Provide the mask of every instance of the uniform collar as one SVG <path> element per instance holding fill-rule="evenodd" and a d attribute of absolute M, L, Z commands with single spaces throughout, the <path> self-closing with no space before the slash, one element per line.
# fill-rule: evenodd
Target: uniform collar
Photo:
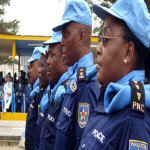
<path fill-rule="evenodd" d="M 106 90 L 104 98 L 104 104 L 105 110 L 107 113 L 111 113 L 115 111 L 118 111 L 124 108 L 130 104 L 131 94 L 131 89 L 129 85 L 129 82 L 132 81 L 139 81 L 143 83 L 144 83 L 145 75 L 145 74 L 144 70 L 134 70 L 122 78 L 122 79 L 115 83 L 109 83 L 109 84 Z"/>
<path fill-rule="evenodd" d="M 88 67 L 93 65 L 93 55 L 91 52 L 85 55 L 81 58 L 80 59 L 80 60 L 73 65 L 69 67 L 67 72 L 69 77 L 73 75 L 75 73 L 76 73 L 79 68 L 84 67 Z"/>
<path fill-rule="evenodd" d="M 33 89 L 37 87 L 39 84 L 39 78 L 38 78 L 33 85 Z"/>
<path fill-rule="evenodd" d="M 139 81 L 144 82 L 145 76 L 145 71 L 143 70 L 135 70 L 129 73 L 118 81 L 115 83 L 124 84 L 125 85 L 129 83 L 129 81 L 134 81 L 132 80 L 137 81 Z"/>
<path fill-rule="evenodd" d="M 45 91 L 46 92 L 48 92 L 50 89 L 50 85 L 48 85 Z"/>
<path fill-rule="evenodd" d="M 145 71 L 143 70 L 135 70 L 131 72 L 122 78 L 118 81 L 117 82 L 117 83 L 125 85 L 129 83 L 129 81 L 134 81 L 132 80 L 137 81 L 139 81 L 144 82 L 145 76 Z M 99 98 L 98 105 L 95 109 L 95 111 L 101 113 L 106 114 L 106 112 L 104 108 L 104 95 L 106 88 L 105 90 L 102 86 L 100 89 L 100 94 Z"/>
<path fill-rule="evenodd" d="M 80 59 L 77 63 L 77 68 L 76 69 L 80 68 L 81 67 L 88 67 L 93 65 L 93 54 L 91 52 L 85 55 L 81 58 Z"/>
<path fill-rule="evenodd" d="M 52 102 L 57 91 L 59 86 L 66 80 L 69 78 L 68 72 L 65 72 L 60 78 L 56 85 L 54 87 L 51 91 L 50 102 Z"/>

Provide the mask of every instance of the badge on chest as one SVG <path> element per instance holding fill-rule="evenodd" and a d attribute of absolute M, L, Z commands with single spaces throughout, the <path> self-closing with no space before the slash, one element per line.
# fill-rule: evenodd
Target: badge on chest
<path fill-rule="evenodd" d="M 78 112 L 78 123 L 81 128 L 82 128 L 86 127 L 88 120 L 89 116 L 89 112 L 90 104 L 86 103 L 79 103 Z"/>

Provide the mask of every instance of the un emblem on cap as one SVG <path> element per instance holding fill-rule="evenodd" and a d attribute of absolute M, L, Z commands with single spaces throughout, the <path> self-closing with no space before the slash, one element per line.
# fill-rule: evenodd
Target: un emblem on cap
<path fill-rule="evenodd" d="M 77 90 L 77 85 L 75 80 L 73 80 L 75 79 L 71 80 L 70 84 L 70 88 L 73 93 Z"/>

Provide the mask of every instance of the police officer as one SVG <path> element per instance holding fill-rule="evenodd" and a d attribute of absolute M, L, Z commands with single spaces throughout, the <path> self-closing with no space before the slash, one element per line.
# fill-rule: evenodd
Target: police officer
<path fill-rule="evenodd" d="M 150 75 L 146 73 L 149 72 L 149 64 L 150 52 L 148 48 L 150 47 L 150 20 L 147 8 L 144 0 L 118 0 L 110 9 L 97 5 L 93 5 L 93 10 L 100 18 L 104 20 L 103 34 L 102 35 L 101 40 L 97 47 L 97 78 L 102 87 L 101 88 L 101 93 L 99 98 L 99 102 L 92 115 L 84 132 L 79 148 L 79 150 L 141 150 L 139 149 L 148 150 L 150 147 L 150 125 L 149 127 L 150 120 L 149 116 L 150 112 L 150 101 L 149 97 L 150 93 L 150 84 L 144 84 L 145 75 L 148 79 Z"/>
<path fill-rule="evenodd" d="M 61 108 L 65 92 L 65 85 L 69 76 L 69 74 L 67 71 L 68 67 L 65 63 L 64 65 L 64 59 L 62 55 L 62 46 L 60 42 L 61 42 L 62 38 L 62 33 L 60 32 L 55 32 L 50 40 L 47 41 L 43 44 L 49 45 L 49 49 L 47 55 L 48 53 L 48 58 L 47 62 L 49 66 L 49 71 L 48 69 L 50 88 L 51 94 L 49 98 L 48 106 L 46 108 L 46 103 L 42 99 L 41 104 L 41 109 L 43 110 L 43 114 L 45 111 L 44 118 L 44 122 L 43 122 L 41 134 L 40 139 L 40 144 L 39 149 L 42 150 L 53 149 L 54 143 L 55 142 L 56 128 L 55 124 L 58 118 Z M 45 103 L 45 106 L 42 104 Z"/>
<path fill-rule="evenodd" d="M 48 70 L 47 59 L 47 55 L 45 55 L 45 54 L 48 49 L 48 47 L 45 47 L 43 50 L 43 52 L 40 57 L 40 65 L 38 73 L 39 73 L 39 83 L 40 91 L 38 95 L 39 98 L 37 99 L 39 100 L 38 105 L 39 105 L 38 108 L 38 117 L 36 122 L 36 126 L 34 134 L 34 149 L 37 150 L 38 150 L 39 146 L 40 134 L 42 126 L 42 124 L 44 116 L 43 111 L 42 113 L 40 105 L 42 98 L 46 95 L 47 95 L 49 88 L 49 84 L 48 86 L 49 81 L 48 80 L 48 76 L 47 72 Z"/>
<path fill-rule="evenodd" d="M 29 71 L 31 82 L 33 85 L 33 90 L 30 95 L 30 99 L 29 106 L 27 114 L 26 126 L 25 133 L 25 148 L 28 150 L 33 150 L 33 137 L 35 130 L 36 124 L 38 113 L 38 108 L 39 102 L 42 97 L 43 93 L 43 90 L 40 92 L 39 84 L 38 71 L 40 67 L 40 57 L 43 52 L 43 48 L 41 47 L 35 47 L 35 48 L 31 57 L 28 61 L 29 65 Z M 38 95 L 39 92 L 42 95 Z"/>
<path fill-rule="evenodd" d="M 62 22 L 56 27 L 52 29 L 55 31 L 61 30 L 63 35 L 61 43 L 63 47 L 63 55 L 66 64 L 70 66 L 69 68 L 72 72 L 72 76 L 69 78 L 66 95 L 65 94 L 63 103 L 59 118 L 56 124 L 57 130 L 56 138 L 55 143 L 55 150 L 74 150 L 78 148 L 83 131 L 87 124 L 89 118 L 93 110 L 96 105 L 99 94 L 99 87 L 98 83 L 96 79 L 96 67 L 93 63 L 93 55 L 90 51 L 90 46 L 92 26 L 92 18 L 91 14 L 90 9 L 87 4 L 84 0 L 67 0 L 65 10 L 62 18 Z"/>

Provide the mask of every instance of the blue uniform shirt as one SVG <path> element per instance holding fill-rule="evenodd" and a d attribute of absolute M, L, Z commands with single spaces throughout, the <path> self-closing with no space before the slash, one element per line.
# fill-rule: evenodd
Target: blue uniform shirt
<path fill-rule="evenodd" d="M 101 88 L 101 93 L 100 95 L 98 104 L 93 113 L 83 134 L 78 150 L 148 150 L 150 147 L 150 120 L 149 118 L 150 112 L 149 108 L 145 110 L 145 117 L 143 118 L 138 114 L 133 111 L 130 110 L 130 106 L 125 107 L 125 108 L 106 113 L 104 106 L 104 97 L 105 89 Z M 131 81 L 140 81 L 144 82 L 144 77 L 145 79 L 144 72 L 142 71 L 133 71 L 127 75 L 117 82 L 117 83 L 124 84 L 128 84 L 130 80 Z"/>
<path fill-rule="evenodd" d="M 40 139 L 41 131 L 43 123 L 44 117 L 44 111 L 41 107 L 41 104 L 39 108 L 38 117 L 36 123 L 36 128 L 34 134 L 34 150 L 38 150 L 39 149 Z M 45 101 L 45 98 L 48 99 L 48 96 L 49 86 L 40 94 L 41 100 L 39 103 L 43 100 L 43 97 Z"/>
<path fill-rule="evenodd" d="M 54 149 L 57 150 L 74 150 L 78 148 L 82 134 L 83 131 L 87 124 L 89 118 L 92 112 L 94 107 L 96 106 L 97 100 L 99 96 L 99 85 L 96 79 L 96 71 L 95 72 L 91 71 L 88 72 L 88 68 L 94 68 L 93 61 L 93 57 L 91 53 L 89 53 L 81 58 L 77 63 L 71 78 L 69 80 L 67 88 L 67 92 L 65 95 L 62 108 L 60 113 L 59 118 L 56 124 L 57 129 L 56 134 L 55 145 Z M 93 80 L 92 81 L 92 77 L 95 77 Z M 79 69 L 81 72 L 78 73 Z"/>
<path fill-rule="evenodd" d="M 33 85 L 33 89 L 37 87 L 39 84 L 39 78 L 38 78 Z"/>
<path fill-rule="evenodd" d="M 40 139 L 39 150 L 42 150 L 53 149 L 55 140 L 56 132 L 56 128 L 55 124 L 57 120 L 58 119 L 62 104 L 64 97 L 64 95 L 66 91 L 65 86 L 69 77 L 70 77 L 70 73 L 68 72 L 67 72 L 63 74 L 57 83 L 54 87 L 55 88 L 51 89 L 51 94 L 49 99 L 49 103 L 45 112 L 44 117 Z"/>
<path fill-rule="evenodd" d="M 34 140 L 33 137 L 34 139 L 34 134 L 36 127 L 36 123 L 38 115 L 40 101 L 42 97 L 44 92 L 43 91 L 42 89 L 39 94 L 38 92 L 37 94 L 37 90 L 36 92 L 33 92 L 34 90 L 38 89 L 38 85 L 39 81 L 37 79 L 35 83 L 33 86 L 34 87 L 32 92 L 31 91 L 29 106 L 27 114 L 26 126 L 25 133 L 25 145 L 27 150 L 33 149 Z"/>

